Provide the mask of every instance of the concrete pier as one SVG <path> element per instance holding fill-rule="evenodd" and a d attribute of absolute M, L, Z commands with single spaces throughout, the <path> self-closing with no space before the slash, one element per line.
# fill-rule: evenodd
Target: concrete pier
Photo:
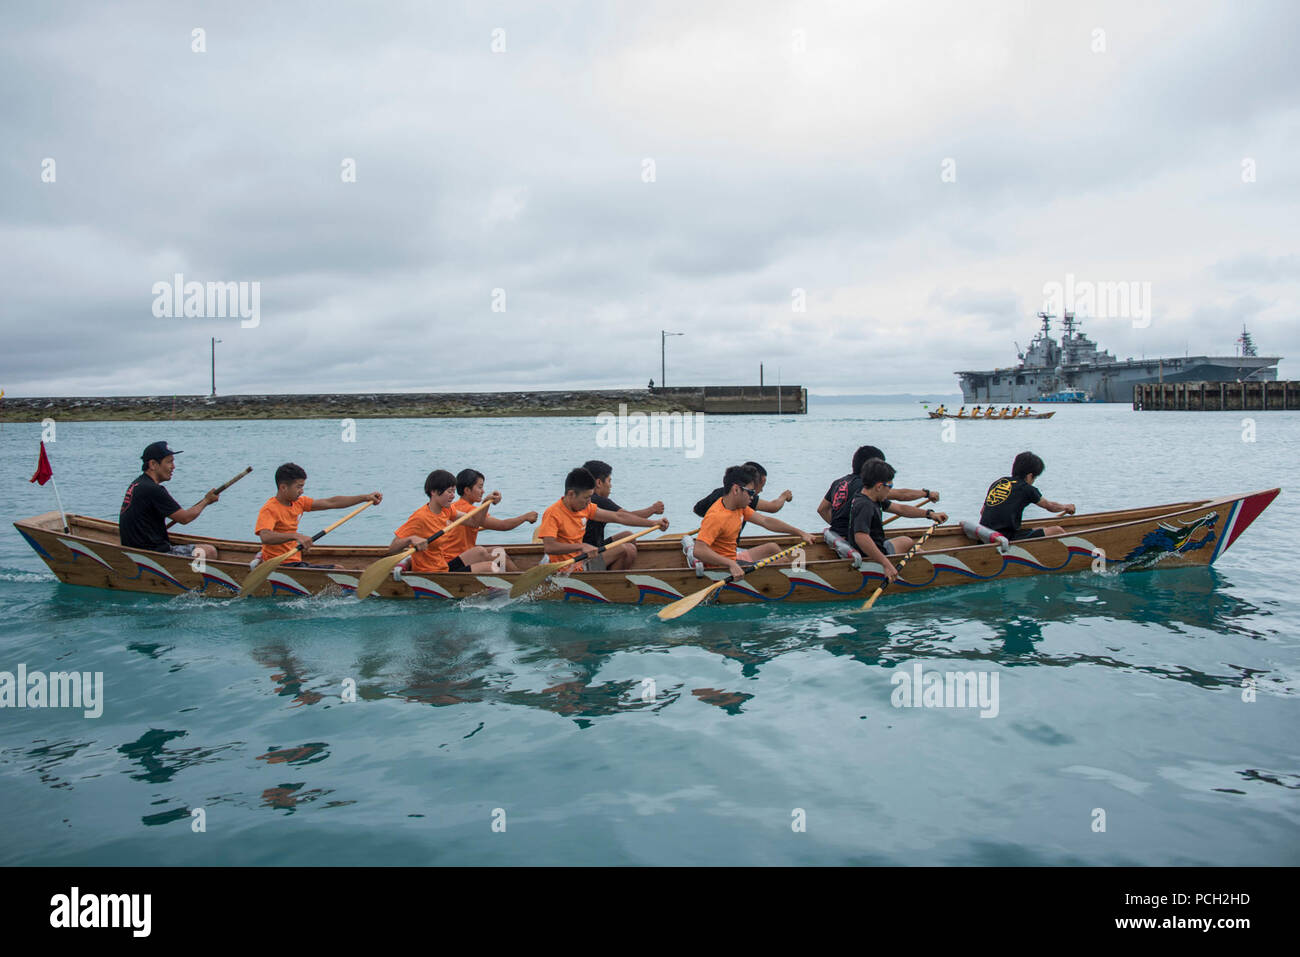
<path fill-rule="evenodd" d="M 1300 381 L 1291 381 L 1154 383 L 1134 385 L 1133 410 L 1232 411 L 1300 410 Z"/>
<path fill-rule="evenodd" d="M 376 393 L 277 395 L 73 397 L 4 397 L 0 402 L 0 422 L 28 422 L 51 418 L 60 421 L 155 421 L 217 419 L 384 418 L 547 416 L 595 415 L 606 412 L 618 415 L 622 404 L 628 413 L 693 412 L 712 414 L 806 414 L 808 390 L 800 385 L 752 386 L 707 386 L 647 389 L 461 393 Z"/>

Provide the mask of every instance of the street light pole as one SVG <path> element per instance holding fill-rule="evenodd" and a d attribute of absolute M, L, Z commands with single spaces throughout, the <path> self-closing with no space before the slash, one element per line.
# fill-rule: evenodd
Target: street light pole
<path fill-rule="evenodd" d="M 666 337 L 671 336 L 682 336 L 686 334 L 682 333 L 667 332 L 661 329 L 661 377 L 660 384 L 663 388 L 666 384 L 666 372 L 665 347 Z"/>
<path fill-rule="evenodd" d="M 223 341 L 212 336 L 211 341 L 211 396 L 216 397 L 215 380 L 215 344 Z"/>

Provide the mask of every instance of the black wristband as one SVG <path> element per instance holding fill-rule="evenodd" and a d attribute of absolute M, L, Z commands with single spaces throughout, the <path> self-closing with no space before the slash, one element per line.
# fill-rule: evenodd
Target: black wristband
<path fill-rule="evenodd" d="M 933 514 L 931 509 L 927 509 L 925 513 L 926 520 L 932 520 L 932 514 Z"/>
<path fill-rule="evenodd" d="M 931 493 L 929 489 L 923 487 L 923 493 L 927 499 L 931 498 Z"/>

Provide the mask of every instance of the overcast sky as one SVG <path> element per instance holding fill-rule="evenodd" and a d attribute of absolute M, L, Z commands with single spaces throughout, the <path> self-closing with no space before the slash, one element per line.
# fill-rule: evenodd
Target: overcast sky
<path fill-rule="evenodd" d="M 766 3 L 762 2 L 490 3 L 37 3 L 0 5 L 0 323 L 0 385 L 10 395 L 207 393 L 210 336 L 216 335 L 220 393 L 642 386 L 660 375 L 659 330 L 687 333 L 668 341 L 668 385 L 756 383 L 759 369 L 819 392 L 957 391 L 953 370 L 1009 365 L 1033 334 L 1046 282 L 1150 282 L 1151 321 L 1095 316 L 1083 328 L 1117 355 L 1229 354 L 1245 320 L 1264 355 L 1283 355 L 1282 377 L 1300 379 L 1300 57 L 1300 4 L 1292 2 L 1156 3 Z M 260 282 L 260 325 L 242 329 L 237 318 L 155 318 L 153 286 L 179 273 L 188 281 Z M 504 289 L 505 312 L 493 311 L 493 290 Z"/>

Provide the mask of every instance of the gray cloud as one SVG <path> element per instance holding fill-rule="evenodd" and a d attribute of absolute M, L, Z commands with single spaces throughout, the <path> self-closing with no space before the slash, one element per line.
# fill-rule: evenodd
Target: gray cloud
<path fill-rule="evenodd" d="M 0 274 L 6 294 L 0 380 L 9 394 L 206 391 L 209 335 L 217 335 L 223 392 L 600 387 L 659 379 L 659 328 L 689 333 L 669 343 L 670 381 L 753 382 L 759 363 L 821 391 L 952 391 L 954 369 L 1006 365 L 1032 334 L 1044 284 L 1064 278 L 1152 282 L 1155 314 L 1149 328 L 1098 318 L 1085 327 L 1116 354 L 1226 350 L 1246 319 L 1265 353 L 1297 354 L 1297 130 L 1288 120 L 1300 83 L 1289 40 L 1300 32 L 1300 9 L 1287 2 L 1136 10 L 1123 3 L 1076 9 L 833 7 L 728 2 L 705 9 L 669 2 L 643 5 L 518 5 L 141 4 L 122 12 L 87 3 L 0 11 L 0 128 Z M 196 280 L 259 280 L 263 324 L 246 330 L 229 320 L 160 320 L 150 314 L 152 284 L 177 272 Z M 190 52 L 192 27 L 207 29 L 207 53 Z M 41 158 L 57 160 L 57 183 L 40 182 Z M 356 159 L 357 183 L 340 181 L 343 159 Z M 506 289 L 507 312 L 490 311 L 493 289 Z M 507 53 L 490 52 L 496 27 L 506 29 Z M 806 290 L 807 313 L 791 311 L 793 289 Z M 791 53 L 792 30 L 805 30 L 807 52 Z M 1106 29 L 1106 52 L 1092 52 L 1092 29 Z M 1242 183 L 1241 162 L 1257 163 L 1257 182 Z M 956 182 L 940 180 L 943 159 L 955 160 Z M 642 182 L 644 159 L 655 161 L 655 182 Z"/>

